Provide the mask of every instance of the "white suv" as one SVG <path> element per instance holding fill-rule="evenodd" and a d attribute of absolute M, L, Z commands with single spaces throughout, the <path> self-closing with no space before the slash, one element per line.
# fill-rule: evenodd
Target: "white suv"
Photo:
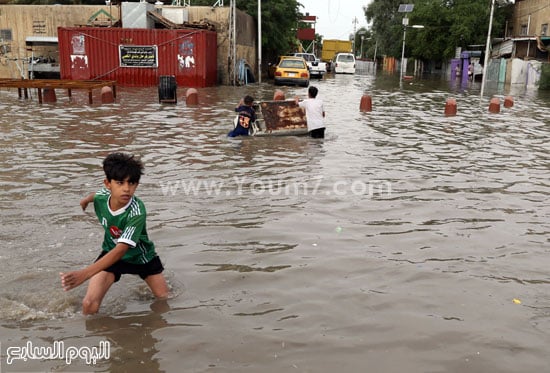
<path fill-rule="evenodd" d="M 333 63 L 335 73 L 354 74 L 355 72 L 355 56 L 351 53 L 338 53 L 335 57 Z"/>

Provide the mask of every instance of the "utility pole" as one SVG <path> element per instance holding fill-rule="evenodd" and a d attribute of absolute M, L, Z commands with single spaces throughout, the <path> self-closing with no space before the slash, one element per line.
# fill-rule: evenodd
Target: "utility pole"
<path fill-rule="evenodd" d="M 258 0 L 258 83 L 261 83 L 262 67 L 261 69 L 262 61 L 262 26 L 261 21 L 262 23 L 261 16 L 261 0 Z"/>
<path fill-rule="evenodd" d="M 482 82 L 480 96 L 480 100 L 483 99 L 485 85 L 487 80 L 487 66 L 489 61 L 489 57 L 491 44 L 491 34 L 493 21 L 493 17 L 495 4 L 495 0 L 492 0 L 490 14 L 489 26 L 488 30 L 486 46 L 485 53 L 485 57 L 483 69 Z"/>
<path fill-rule="evenodd" d="M 229 84 L 233 85 L 237 85 L 236 70 L 236 23 L 235 18 L 236 14 L 235 5 L 236 0 L 230 0 L 229 13 L 229 37 L 228 60 L 228 68 Z"/>
<path fill-rule="evenodd" d="M 356 27 L 358 23 L 357 17 L 354 17 L 352 21 L 353 25 L 354 24 L 352 44 L 352 52 L 355 57 L 355 43 L 356 31 Z"/>

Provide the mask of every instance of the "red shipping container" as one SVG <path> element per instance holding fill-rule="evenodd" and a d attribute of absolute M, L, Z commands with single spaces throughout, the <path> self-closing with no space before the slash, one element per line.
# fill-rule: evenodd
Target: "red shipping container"
<path fill-rule="evenodd" d="M 177 86 L 185 87 L 202 87 L 217 85 L 217 32 L 200 29 L 141 29 L 78 27 L 69 28 L 59 27 L 58 31 L 61 79 L 80 80 L 116 80 L 120 86 L 157 86 L 160 76 L 172 75 L 176 77 Z"/>

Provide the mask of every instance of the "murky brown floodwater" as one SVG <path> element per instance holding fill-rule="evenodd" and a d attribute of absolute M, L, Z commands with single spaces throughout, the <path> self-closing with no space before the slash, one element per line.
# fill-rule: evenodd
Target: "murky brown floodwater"
<path fill-rule="evenodd" d="M 87 95 L 76 94 L 72 103 L 59 91 L 57 104 L 38 105 L 36 100 L 18 100 L 16 91 L 0 91 L 0 159 L 2 167 L 0 183 L 0 329 L 1 371 L 222 372 L 544 372 L 550 368 L 549 244 L 550 240 L 550 94 L 504 88 L 487 92 L 515 96 L 515 107 L 489 115 L 487 98 L 479 100 L 479 86 L 459 88 L 442 81 L 417 81 L 400 88 L 394 77 L 335 76 L 316 83 L 326 106 L 328 129 L 324 141 L 298 137 L 227 139 L 234 104 L 246 93 L 261 99 L 272 99 L 274 87 L 268 83 L 247 87 L 218 87 L 199 90 L 201 107 L 186 107 L 182 88 L 177 106 L 159 105 L 156 89 L 119 89 L 117 104 L 87 106 Z M 166 303 L 153 301 L 141 280 L 127 276 L 112 287 L 97 317 L 81 317 L 79 305 L 86 286 L 64 294 L 57 273 L 89 264 L 98 253 L 103 234 L 92 212 L 80 212 L 79 198 L 101 186 L 103 156 L 117 149 L 142 155 L 147 171 L 137 192 L 149 210 L 149 232 L 156 243 L 175 296 Z M 105 341 L 111 343 L 109 356 L 89 366 L 79 357 L 69 364 L 58 356 L 14 360 L 20 346 L 64 346 L 65 350 L 98 346 Z M 446 118 L 442 115 L 447 97 L 457 97 L 458 116 Z M 359 102 L 364 91 L 373 95 L 373 113 L 359 113 Z M 304 88 L 285 88 L 288 97 L 307 95 Z"/>

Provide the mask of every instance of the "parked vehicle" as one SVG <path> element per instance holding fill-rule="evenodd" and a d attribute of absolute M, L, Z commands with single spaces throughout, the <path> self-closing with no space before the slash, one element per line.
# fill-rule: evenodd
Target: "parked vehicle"
<path fill-rule="evenodd" d="M 301 57 L 287 56 L 283 56 L 276 68 L 274 75 L 274 85 L 280 85 L 284 84 L 289 85 L 299 85 L 305 87 L 309 85 L 310 74 L 309 73 L 309 69 L 305 60 Z"/>
<path fill-rule="evenodd" d="M 334 68 L 334 73 L 355 74 L 355 56 L 351 53 L 338 53 L 335 57 L 333 62 Z"/>
<path fill-rule="evenodd" d="M 273 79 L 275 75 L 275 71 L 277 67 L 281 60 L 284 56 L 279 56 L 276 63 L 271 63 L 271 61 L 268 65 L 268 78 Z"/>
<path fill-rule="evenodd" d="M 324 38 L 322 46 L 321 60 L 326 63 L 327 72 L 333 70 L 332 63 L 337 53 L 352 53 L 352 42 L 349 40 L 325 39 Z"/>
<path fill-rule="evenodd" d="M 310 75 L 312 77 L 322 78 L 325 73 L 327 72 L 326 63 L 320 61 L 314 54 L 310 53 L 294 53 L 294 56 L 304 58 L 307 64 L 309 69 Z"/>

